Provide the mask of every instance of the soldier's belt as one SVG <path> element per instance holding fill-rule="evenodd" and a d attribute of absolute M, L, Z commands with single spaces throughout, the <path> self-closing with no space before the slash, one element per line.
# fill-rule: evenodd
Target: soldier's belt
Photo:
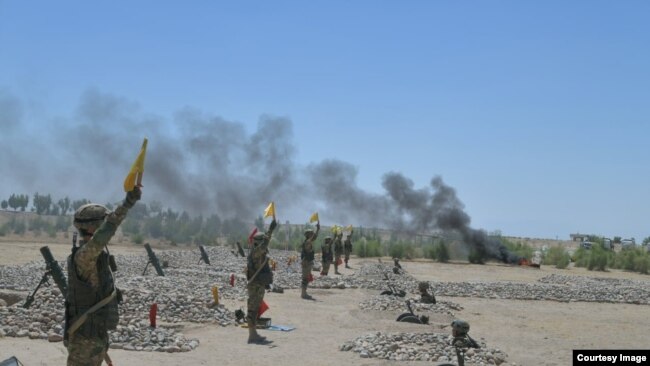
<path fill-rule="evenodd" d="M 93 306 L 85 312 L 72 324 L 68 330 L 69 336 L 72 336 L 76 331 L 88 318 L 88 316 L 95 312 L 106 305 L 116 297 L 117 293 L 116 287 L 113 292 L 108 296 Z"/>

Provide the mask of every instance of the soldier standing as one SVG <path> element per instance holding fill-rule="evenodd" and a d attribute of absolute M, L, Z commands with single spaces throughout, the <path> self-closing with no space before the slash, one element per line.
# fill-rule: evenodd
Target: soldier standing
<path fill-rule="evenodd" d="M 313 298 L 307 294 L 307 289 L 311 272 L 313 267 L 314 255 L 313 243 L 317 237 L 320 230 L 320 224 L 318 223 L 316 224 L 317 229 L 315 232 L 311 229 L 307 229 L 304 234 L 305 235 L 305 239 L 302 244 L 301 251 L 301 267 L 302 271 L 301 288 L 301 298 L 306 299 L 312 300 Z"/>
<path fill-rule="evenodd" d="M 332 238 L 328 236 L 324 240 L 324 242 L 321 249 L 322 253 L 322 267 L 321 276 L 328 276 L 329 269 L 333 259 L 332 252 Z"/>
<path fill-rule="evenodd" d="M 121 295 L 115 286 L 113 274 L 115 270 L 114 262 L 108 252 L 107 245 L 130 208 L 141 198 L 141 189 L 137 186 L 127 194 L 123 203 L 112 212 L 102 205 L 92 203 L 81 206 L 75 211 L 73 224 L 81 234 L 80 247 L 74 247 L 67 261 L 68 271 L 68 291 L 65 303 L 65 329 L 64 338 L 68 353 L 67 366 L 98 366 L 105 360 L 111 365 L 107 352 L 109 345 L 108 331 L 116 329 L 118 322 L 118 304 L 121 300 Z"/>
<path fill-rule="evenodd" d="M 248 291 L 247 312 L 247 323 L 249 331 L 248 343 L 261 344 L 267 344 L 272 342 L 257 333 L 256 327 L 258 316 L 258 311 L 263 300 L 266 288 L 269 288 L 273 281 L 273 274 L 269 265 L 268 248 L 272 233 L 277 225 L 275 217 L 270 225 L 267 233 L 256 233 L 253 239 L 253 246 L 248 256 L 247 265 L 247 276 L 248 282 L 247 287 Z"/>
<path fill-rule="evenodd" d="M 346 234 L 346 238 L 344 242 L 344 254 L 345 268 L 350 268 L 348 264 L 349 259 L 352 251 L 352 246 L 351 237 L 353 233 L 353 231 L 349 231 L 351 232 L 347 236 Z"/>
<path fill-rule="evenodd" d="M 342 234 L 343 236 L 342 232 L 338 232 L 335 236 L 334 241 L 334 253 L 335 257 L 334 260 L 335 274 L 341 275 L 339 274 L 341 274 L 338 270 L 338 265 L 342 263 L 341 257 L 343 254 Z"/>

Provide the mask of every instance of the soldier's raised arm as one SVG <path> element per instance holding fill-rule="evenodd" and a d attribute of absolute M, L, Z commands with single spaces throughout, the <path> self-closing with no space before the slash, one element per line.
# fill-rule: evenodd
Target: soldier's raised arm
<path fill-rule="evenodd" d="M 320 229 L 320 224 L 321 223 L 317 222 L 316 227 L 316 231 L 315 231 L 310 239 L 311 242 L 315 241 L 318 236 Z"/>
<path fill-rule="evenodd" d="M 275 218 L 275 216 L 272 221 L 266 234 L 269 239 L 269 241 L 271 237 L 273 232 L 277 227 L 277 222 Z"/>
<path fill-rule="evenodd" d="M 142 193 L 140 188 L 136 186 L 133 190 L 127 193 L 125 198 L 121 205 L 111 212 L 101 205 L 92 204 L 83 206 L 76 211 L 74 224 L 79 230 L 82 237 L 90 238 L 85 245 L 78 249 L 77 258 L 82 257 L 87 260 L 97 258 L 105 246 L 114 235 L 118 227 L 124 219 L 129 209 L 133 207 L 140 198 Z M 102 208 L 105 212 L 101 215 Z"/>

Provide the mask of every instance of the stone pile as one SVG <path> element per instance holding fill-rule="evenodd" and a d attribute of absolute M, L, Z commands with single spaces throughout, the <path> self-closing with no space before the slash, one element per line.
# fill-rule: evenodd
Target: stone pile
<path fill-rule="evenodd" d="M 392 311 L 408 312 L 406 304 L 407 298 L 403 298 L 389 295 L 377 295 L 360 302 L 359 307 L 363 310 Z M 435 313 L 453 316 L 455 311 L 459 311 L 463 309 L 460 305 L 452 302 L 439 300 L 434 304 L 428 304 L 420 303 L 418 298 L 409 298 L 412 309 L 416 313 Z"/>
<path fill-rule="evenodd" d="M 398 361 L 456 362 L 456 350 L 451 344 L 452 338 L 450 334 L 436 333 L 387 333 L 377 332 L 359 337 L 340 346 L 340 351 L 350 351 L 358 353 L 361 358 L 375 358 Z M 465 363 L 471 365 L 501 365 L 506 363 L 507 355 L 498 349 L 487 348 L 485 342 L 479 341 L 481 348 L 477 349 L 468 349 L 465 355 Z"/>
<path fill-rule="evenodd" d="M 650 305 L 650 287 L 647 282 L 620 280 L 625 282 L 612 281 L 589 277 L 575 277 L 563 276 L 561 277 L 542 278 L 540 283 L 492 282 L 431 282 L 432 288 L 436 295 L 448 296 L 527 300 L 543 300 L 563 302 L 577 302 L 624 303 Z"/>

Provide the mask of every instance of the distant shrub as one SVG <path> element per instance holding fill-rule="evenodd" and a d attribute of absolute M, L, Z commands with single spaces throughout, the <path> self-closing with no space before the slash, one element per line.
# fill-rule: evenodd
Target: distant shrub
<path fill-rule="evenodd" d="M 378 257 L 382 256 L 381 243 L 377 240 L 361 240 L 354 245 L 354 254 L 361 258 L 366 257 Z"/>
<path fill-rule="evenodd" d="M 136 234 L 132 236 L 132 240 L 134 243 L 139 245 L 143 244 L 144 240 L 144 238 L 142 234 Z"/>
<path fill-rule="evenodd" d="M 470 263 L 477 264 L 484 264 L 485 254 L 475 249 L 472 249 L 469 254 L 468 256 L 468 260 Z"/>
<path fill-rule="evenodd" d="M 571 259 L 567 251 L 562 247 L 558 246 L 554 246 L 549 249 L 546 253 L 544 258 L 543 263 L 549 265 L 555 265 L 556 268 L 563 269 L 567 267 Z"/>
<path fill-rule="evenodd" d="M 435 259 L 439 262 L 445 263 L 449 261 L 450 258 L 449 251 L 445 242 L 441 240 L 441 242 L 434 246 L 434 255 Z"/>
<path fill-rule="evenodd" d="M 509 252 L 513 253 L 520 257 L 525 258 L 529 260 L 531 259 L 535 250 L 532 246 L 523 243 L 519 241 L 515 243 L 505 238 L 501 237 L 500 239 L 502 244 L 507 248 Z"/>

